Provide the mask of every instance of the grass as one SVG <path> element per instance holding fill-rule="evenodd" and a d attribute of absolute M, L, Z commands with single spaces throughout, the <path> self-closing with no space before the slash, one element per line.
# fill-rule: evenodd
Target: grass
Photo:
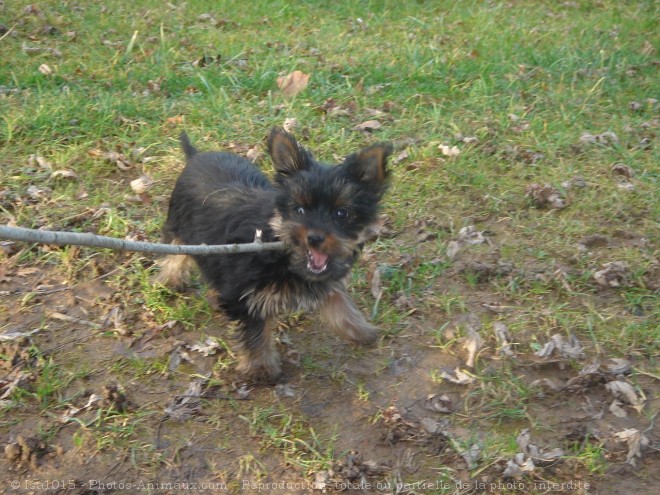
<path fill-rule="evenodd" d="M 260 387 L 245 401 L 218 401 L 209 424 L 185 423 L 195 440 L 163 426 L 163 443 L 155 445 L 152 433 L 161 428 L 154 418 L 191 376 L 211 374 L 214 385 L 240 389 L 231 351 L 170 371 L 170 351 L 204 339 L 231 326 L 211 311 L 200 284 L 181 294 L 151 284 L 153 257 L 75 247 L 23 246 L 0 248 L 0 313 L 0 330 L 39 329 L 31 356 L 64 340 L 67 352 L 26 363 L 10 344 L 0 349 L 0 380 L 13 369 L 28 370 L 30 375 L 2 406 L 0 433 L 3 442 L 77 403 L 107 379 L 120 379 L 136 402 L 135 410 L 100 415 L 93 431 L 43 424 L 50 442 L 62 442 L 78 453 L 93 445 L 99 462 L 89 474 L 113 471 L 112 451 L 123 455 L 122 477 L 166 472 L 170 478 L 187 454 L 207 467 L 195 473 L 239 489 L 241 479 L 310 479 L 342 462 L 347 452 L 360 448 L 366 461 L 385 455 L 378 421 L 368 420 L 395 402 L 414 409 L 425 394 L 452 393 L 457 410 L 451 421 L 472 433 L 455 445 L 480 444 L 487 452 L 474 472 L 499 476 L 501 460 L 515 453 L 509 442 L 523 426 L 540 433 L 555 430 L 577 408 L 543 402 L 528 383 L 553 371 L 520 366 L 556 334 L 577 336 L 591 359 L 626 358 L 632 361 L 633 377 L 650 398 L 657 389 L 660 318 L 658 288 L 659 200 L 656 3 L 649 1 L 502 2 L 288 1 L 253 2 L 193 0 L 183 3 L 105 1 L 100 3 L 16 0 L 0 7 L 0 223 L 157 241 L 170 192 L 182 164 L 176 136 L 184 129 L 200 149 L 261 150 L 269 128 L 297 118 L 296 135 L 318 158 L 330 162 L 377 141 L 393 141 L 392 185 L 384 206 L 387 233 L 368 245 L 351 278 L 351 295 L 383 330 L 376 349 L 353 349 L 313 330 L 313 319 L 280 321 L 294 343 L 282 342 L 286 368 L 302 395 L 285 400 Z M 466 388 L 447 383 L 440 374 L 465 362 L 463 318 L 471 313 L 480 319 L 483 343 L 473 371 L 477 383 Z M 578 476 L 606 475 L 613 458 L 600 440 L 571 446 Z M 97 323 L 120 309 L 125 336 L 111 330 L 92 338 L 48 317 L 55 310 Z M 437 467 L 438 456 L 419 443 L 411 447 L 424 468 L 382 475 L 396 480 L 455 479 Z M 537 207 L 525 192 L 532 183 L 553 185 L 568 203 L 563 209 Z M 295 70 L 310 74 L 309 87 L 292 98 L 283 97 L 276 79 Z M 462 247 L 455 259 L 447 256 L 449 243 L 469 224 L 485 234 L 486 244 Z M 626 281 L 619 287 L 601 287 L 593 277 L 606 263 L 626 262 Z M 507 325 L 519 353 L 513 361 L 501 356 L 491 326 L 496 320 Z M 129 183 L 145 174 L 154 181 L 147 197 L 138 198 Z M 654 419 L 630 415 L 625 426 L 644 431 Z M 355 125 L 376 118 L 383 125 L 372 133 L 354 132 Z M 608 239 L 605 244 L 581 249 L 580 242 L 596 233 Z M 412 364 L 398 375 L 388 366 L 405 354 Z M 370 276 L 378 269 L 383 296 L 374 300 Z M 613 132 L 617 140 L 589 143 L 580 137 Z M 556 373 L 567 380 L 585 364 L 572 362 Z M 554 409 L 557 422 L 537 415 L 540 401 Z M 35 286 L 74 287 L 45 297 Z M 511 265 L 511 272 L 484 272 L 479 265 Z M 444 156 L 438 145 L 458 146 L 458 156 Z M 454 472 L 464 469 L 460 459 L 442 459 Z M 613 164 L 627 165 L 630 177 L 612 172 Z M 76 292 L 101 285 L 105 289 L 92 296 Z M 546 437 L 550 446 L 562 445 L 562 436 Z M 404 454 L 390 444 L 393 462 Z M 268 158 L 258 165 L 270 171 Z"/>

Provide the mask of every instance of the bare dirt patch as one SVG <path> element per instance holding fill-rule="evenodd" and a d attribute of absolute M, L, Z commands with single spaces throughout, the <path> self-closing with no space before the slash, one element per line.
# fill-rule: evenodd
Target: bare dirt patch
<path fill-rule="evenodd" d="M 234 372 L 231 352 L 208 336 L 227 340 L 230 325 L 218 314 L 197 329 L 186 329 L 177 321 L 159 326 L 138 303 L 127 303 L 104 278 L 70 285 L 53 270 L 12 267 L 5 269 L 1 322 L 4 332 L 0 390 L 7 411 L 1 427 L 4 446 L 2 483 L 21 480 L 16 493 L 31 492 L 30 480 L 67 479 L 67 493 L 98 493 L 140 483 L 163 488 L 158 483 L 195 483 L 233 491 L 257 492 L 259 486 L 298 487 L 286 493 L 355 489 L 376 492 L 460 493 L 531 493 L 546 480 L 564 484 L 558 493 L 612 493 L 612 485 L 645 492 L 658 481 L 657 377 L 644 359 L 612 361 L 585 342 L 543 338 L 535 355 L 524 342 L 526 333 L 515 333 L 506 352 L 492 321 L 515 322 L 516 303 L 495 297 L 482 284 L 514 275 L 487 269 L 465 286 L 465 270 L 493 263 L 491 254 L 471 255 L 433 283 L 433 292 L 461 298 L 461 303 L 434 310 L 421 304 L 397 322 L 397 333 L 386 335 L 375 349 L 355 348 L 322 332 L 313 318 L 282 319 L 279 338 L 287 375 L 281 384 L 267 386 L 245 383 Z M 204 297 L 193 289 L 185 297 Z M 408 260 L 407 269 L 414 270 L 417 262 Z M 402 294 L 385 294 L 397 301 Z"/>

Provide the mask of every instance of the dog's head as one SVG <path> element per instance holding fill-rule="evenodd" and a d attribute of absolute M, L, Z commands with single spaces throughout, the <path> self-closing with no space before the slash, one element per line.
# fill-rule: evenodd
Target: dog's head
<path fill-rule="evenodd" d="M 378 144 L 349 155 L 340 165 L 330 166 L 317 162 L 307 150 L 300 146 L 290 133 L 275 127 L 268 138 L 268 149 L 276 171 L 275 184 L 278 190 L 276 216 L 270 221 L 274 231 L 285 241 L 291 245 L 291 269 L 308 280 L 338 280 L 347 274 L 355 260 L 358 246 L 370 237 L 377 221 L 379 204 L 388 186 L 387 159 L 392 150 L 390 144 Z"/>

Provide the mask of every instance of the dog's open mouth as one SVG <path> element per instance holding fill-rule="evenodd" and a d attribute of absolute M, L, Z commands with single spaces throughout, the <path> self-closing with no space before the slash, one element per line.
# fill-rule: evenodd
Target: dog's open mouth
<path fill-rule="evenodd" d="M 328 255 L 324 253 L 318 251 L 314 249 L 309 249 L 307 253 L 307 270 L 314 274 L 320 274 L 327 270 L 328 264 Z"/>

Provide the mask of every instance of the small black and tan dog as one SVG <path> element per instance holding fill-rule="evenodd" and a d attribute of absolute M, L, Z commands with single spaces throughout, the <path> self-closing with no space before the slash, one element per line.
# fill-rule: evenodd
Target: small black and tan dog
<path fill-rule="evenodd" d="M 163 260 L 158 281 L 172 287 L 180 287 L 189 279 L 194 260 L 221 307 L 229 317 L 239 322 L 238 333 L 240 348 L 238 369 L 254 378 L 272 380 L 281 373 L 280 360 L 271 332 L 272 319 L 281 311 L 319 310 L 323 323 L 337 334 L 353 342 L 368 343 L 377 340 L 377 328 L 368 322 L 346 293 L 345 280 L 360 251 L 361 245 L 372 236 L 378 215 L 379 203 L 388 185 L 387 157 L 391 152 L 390 144 L 378 144 L 349 155 L 340 165 L 330 166 L 317 162 L 290 134 L 276 127 L 268 136 L 268 149 L 276 171 L 273 183 L 248 160 L 228 152 L 198 152 L 191 144 L 186 134 L 182 134 L 181 143 L 188 162 L 176 184 L 170 200 L 168 216 L 163 231 L 164 242 L 183 244 L 228 244 L 253 242 L 256 229 L 262 230 L 263 242 L 282 240 L 288 245 L 285 251 L 195 256 L 172 255 Z"/>

